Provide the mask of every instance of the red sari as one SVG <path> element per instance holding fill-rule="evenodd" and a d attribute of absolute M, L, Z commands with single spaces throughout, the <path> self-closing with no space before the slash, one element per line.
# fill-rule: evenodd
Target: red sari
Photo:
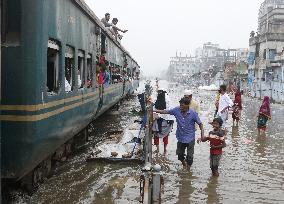
<path fill-rule="evenodd" d="M 265 131 L 266 129 L 267 122 L 270 118 L 271 119 L 270 107 L 270 103 L 269 98 L 268 96 L 265 96 L 263 100 L 263 102 L 260 108 L 258 118 L 257 126 L 259 130 L 261 130 Z"/>
<path fill-rule="evenodd" d="M 233 119 L 239 121 L 242 108 L 241 92 L 239 91 L 238 90 L 235 94 L 235 98 L 234 103 L 232 117 Z"/>

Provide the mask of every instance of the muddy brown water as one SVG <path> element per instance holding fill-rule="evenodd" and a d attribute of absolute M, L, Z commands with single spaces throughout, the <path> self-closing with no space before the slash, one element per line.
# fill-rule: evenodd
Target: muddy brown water
<path fill-rule="evenodd" d="M 261 102 L 255 99 L 245 98 L 240 127 L 232 127 L 231 117 L 229 121 L 229 131 L 226 146 L 221 161 L 219 178 L 212 177 L 209 166 L 209 143 L 195 144 L 194 162 L 190 172 L 183 170 L 175 154 L 176 145 L 175 130 L 170 134 L 167 154 L 163 154 L 162 142 L 160 142 L 160 153 L 154 153 L 154 161 L 162 166 L 164 180 L 162 203 L 247 203 L 284 203 L 284 105 L 272 104 L 272 119 L 269 123 L 267 134 L 258 136 L 256 129 L 256 117 Z M 51 204 L 80 203 L 109 204 L 139 203 L 139 188 L 140 166 L 136 164 L 115 164 L 88 162 L 84 161 L 89 151 L 99 138 L 103 138 L 106 132 L 123 129 L 139 117 L 134 114 L 130 114 L 133 107 L 139 109 L 137 99 L 123 102 L 119 115 L 113 115 L 105 114 L 97 120 L 95 127 L 95 133 L 92 137 L 93 141 L 89 143 L 67 161 L 55 170 L 55 175 L 44 182 L 33 196 L 24 196 L 16 191 L 12 203 L 46 203 Z M 201 102 L 201 117 L 207 133 L 211 128 L 208 122 L 213 116 L 214 92 L 206 91 L 196 91 L 195 98 Z M 169 95 L 171 106 L 175 106 L 184 88 L 182 87 Z M 199 130 L 196 135 L 201 135 Z"/>

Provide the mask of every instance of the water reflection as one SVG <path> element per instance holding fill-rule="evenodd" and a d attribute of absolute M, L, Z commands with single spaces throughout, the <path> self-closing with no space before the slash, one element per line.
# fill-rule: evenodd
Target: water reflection
<path fill-rule="evenodd" d="M 239 126 L 232 126 L 232 139 L 234 137 L 235 138 L 239 137 Z"/>
<path fill-rule="evenodd" d="M 186 204 L 190 203 L 190 199 L 191 195 L 194 191 L 194 187 L 192 186 L 192 182 L 193 178 L 192 173 L 185 170 L 183 171 L 185 172 L 178 173 L 179 179 L 180 179 L 179 184 L 179 190 L 178 199 L 177 203 L 180 204 Z"/>
<path fill-rule="evenodd" d="M 258 155 L 263 158 L 266 157 L 267 140 L 267 138 L 266 134 L 259 134 L 258 136 L 257 134 L 255 141 L 255 145 L 256 155 Z"/>
<path fill-rule="evenodd" d="M 211 204 L 216 203 L 216 204 L 220 203 L 220 196 L 217 191 L 218 187 L 218 179 L 219 178 L 211 176 L 213 177 L 210 177 L 208 181 L 207 186 L 205 189 L 206 195 L 207 193 L 207 198 L 206 203 Z"/>
<path fill-rule="evenodd" d="M 121 197 L 123 193 L 123 189 L 125 188 L 125 185 L 129 178 L 127 177 L 114 177 L 108 182 L 101 192 L 95 192 L 95 200 L 91 203 L 96 204 L 98 203 L 103 204 L 111 204 L 116 202 L 113 202 L 117 199 L 121 198 Z"/>

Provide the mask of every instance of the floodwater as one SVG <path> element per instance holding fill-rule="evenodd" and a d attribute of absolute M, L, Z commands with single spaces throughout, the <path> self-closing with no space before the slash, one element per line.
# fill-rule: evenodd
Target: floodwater
<path fill-rule="evenodd" d="M 227 146 L 224 150 L 220 165 L 219 178 L 212 177 L 209 165 L 209 143 L 195 144 L 194 164 L 189 172 L 183 169 L 175 154 L 176 144 L 175 127 L 169 138 L 168 152 L 164 155 L 161 140 L 160 145 L 161 153 L 154 153 L 154 162 L 160 164 L 163 170 L 164 184 L 162 191 L 162 203 L 178 203 L 182 204 L 193 203 L 284 203 L 284 105 L 272 104 L 272 119 L 269 123 L 267 134 L 258 136 L 256 129 L 256 118 L 260 103 L 257 99 L 243 98 L 243 110 L 239 127 L 232 127 L 231 117 L 228 122 L 229 130 L 227 138 Z M 95 134 L 90 142 L 55 170 L 55 175 L 45 181 L 31 197 L 16 193 L 13 203 L 33 203 L 64 204 L 79 203 L 112 204 L 139 203 L 139 188 L 140 166 L 136 164 L 114 164 L 89 162 L 85 160 L 90 150 L 107 132 L 122 129 L 130 125 L 139 117 L 131 112 L 133 108 L 140 109 L 136 98 L 129 101 L 124 101 L 121 107 L 119 115 L 105 114 L 97 120 L 95 127 Z M 207 123 L 213 118 L 215 92 L 195 90 L 194 98 L 200 102 L 201 108 L 200 116 L 205 128 L 206 134 L 212 127 Z M 179 86 L 169 93 L 170 107 L 177 105 L 182 92 L 186 87 Z M 161 81 L 162 86 L 167 87 L 167 82 Z M 200 131 L 196 130 L 197 136 L 200 136 Z"/>

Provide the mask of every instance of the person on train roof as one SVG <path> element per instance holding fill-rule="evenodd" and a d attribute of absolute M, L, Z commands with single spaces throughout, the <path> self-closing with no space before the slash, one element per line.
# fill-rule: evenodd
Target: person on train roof
<path fill-rule="evenodd" d="M 106 27 L 111 27 L 112 25 L 113 24 L 109 23 L 110 18 L 110 14 L 108 13 L 106 13 L 104 18 L 101 19 L 101 21 L 104 25 Z"/>
<path fill-rule="evenodd" d="M 118 19 L 117 18 L 113 18 L 112 21 L 112 32 L 116 38 L 119 37 L 117 38 L 122 39 L 123 36 L 119 34 L 118 30 L 119 31 L 124 33 L 128 31 L 129 30 L 123 30 L 119 28 L 116 26 L 118 22 Z"/>

